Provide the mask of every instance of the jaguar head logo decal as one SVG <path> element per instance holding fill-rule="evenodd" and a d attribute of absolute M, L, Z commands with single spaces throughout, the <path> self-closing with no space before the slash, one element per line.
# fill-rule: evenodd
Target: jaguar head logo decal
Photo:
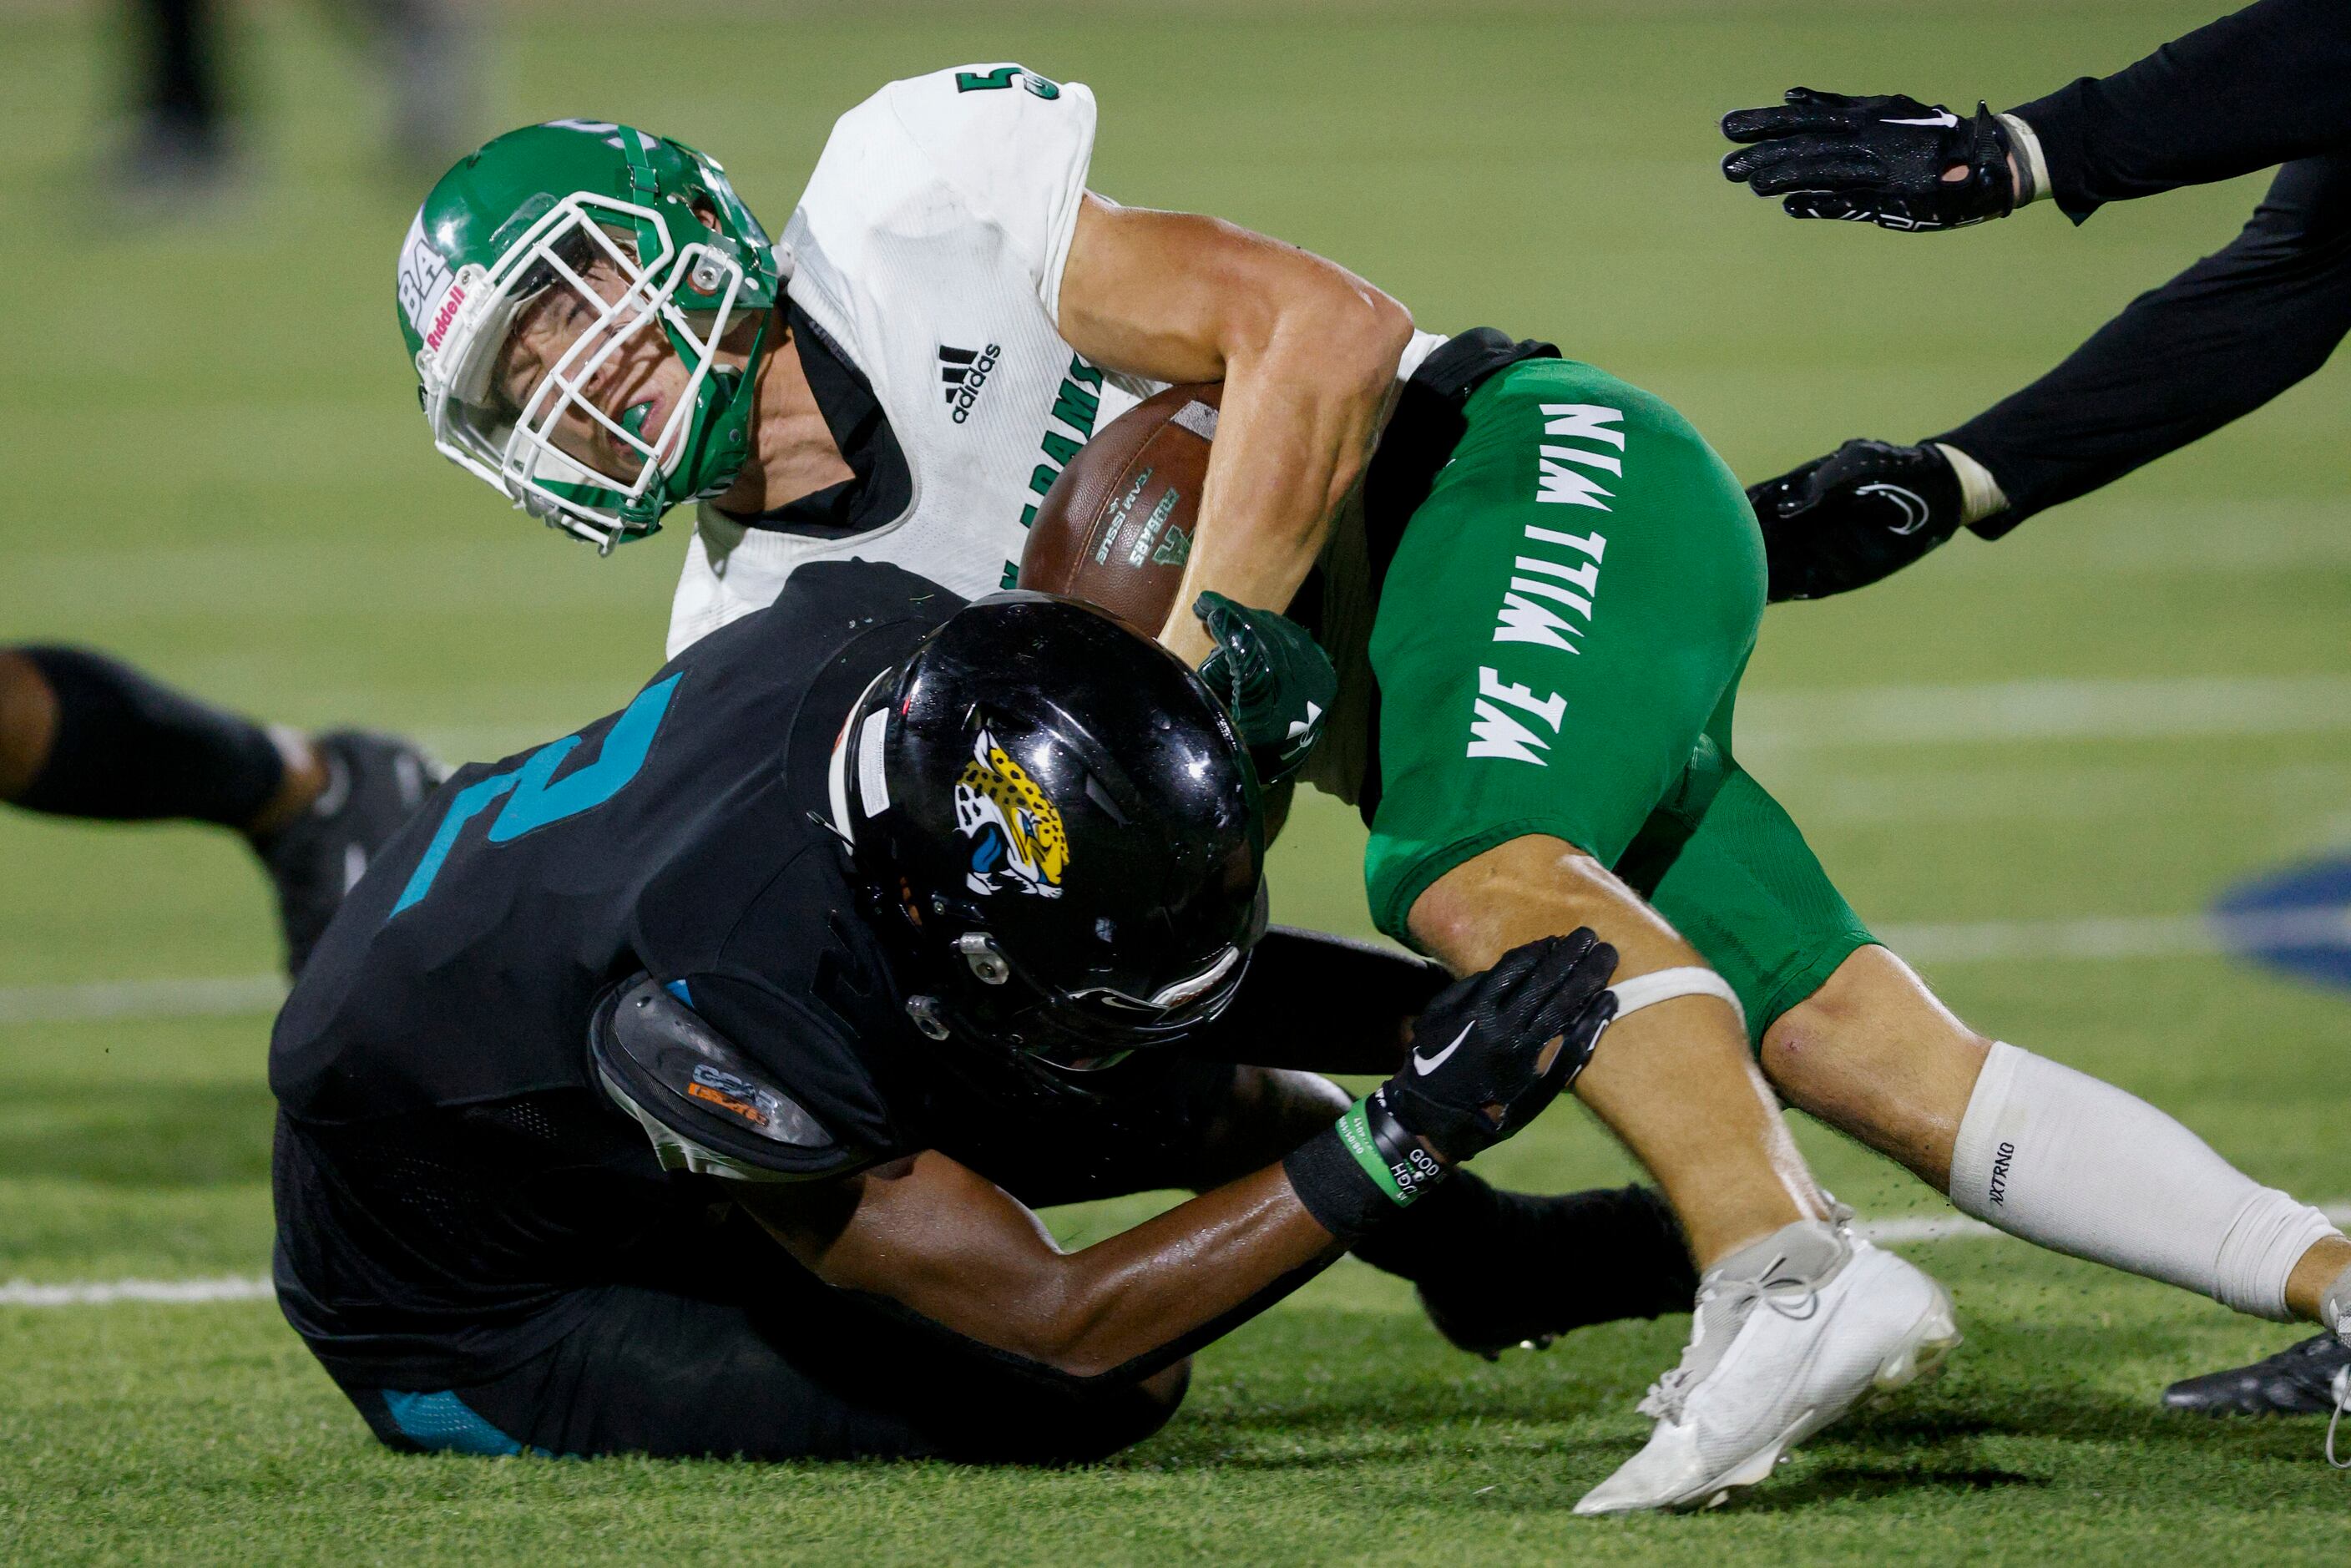
<path fill-rule="evenodd" d="M 1050 898 L 1059 897 L 1069 854 L 1068 839 L 1059 809 L 983 726 L 977 733 L 973 755 L 956 783 L 954 794 L 958 831 L 973 841 L 966 884 L 977 894 L 1013 892 Z"/>

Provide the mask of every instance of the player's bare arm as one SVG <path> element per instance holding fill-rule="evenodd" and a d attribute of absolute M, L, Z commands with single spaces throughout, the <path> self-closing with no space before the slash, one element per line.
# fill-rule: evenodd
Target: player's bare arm
<path fill-rule="evenodd" d="M 1201 1196 L 1141 1226 L 1073 1252 L 1062 1252 L 1036 1216 L 991 1183 L 940 1154 L 929 1153 L 810 1191 L 791 1187 L 759 1188 L 740 1199 L 799 1261 L 830 1285 L 886 1298 L 964 1337 L 1076 1377 L 1152 1375 L 1190 1351 L 1200 1331 L 1311 1277 L 1345 1249 L 1298 1201 L 1278 1165 Z"/>
<path fill-rule="evenodd" d="M 1034 1215 L 1000 1188 L 935 1150 L 822 1185 L 748 1187 L 738 1198 L 801 1263 L 831 1285 L 884 1297 L 963 1336 L 1076 1377 L 1147 1378 L 1287 1293 L 1474 1155 L 1524 1128 L 1581 1071 L 1614 1012 L 1614 950 L 1582 932 L 1521 945 L 1433 1000 L 1424 1018 L 1419 1058 L 1282 1160 L 1212 1189 L 1139 1226 L 1074 1252 L 1063 1252 Z"/>
<path fill-rule="evenodd" d="M 1088 193 L 1081 208 L 1061 287 L 1060 330 L 1071 346 L 1095 362 L 1144 378 L 1172 382 L 1223 382 L 1222 413 L 1196 537 L 1175 612 L 1161 632 L 1162 641 L 1189 663 L 1202 663 L 1217 645 L 1190 607 L 1209 589 L 1247 606 L 1285 607 L 1320 552 L 1333 517 L 1367 463 L 1413 323 L 1406 308 L 1348 270 L 1303 250 L 1210 217 L 1121 206 Z"/>

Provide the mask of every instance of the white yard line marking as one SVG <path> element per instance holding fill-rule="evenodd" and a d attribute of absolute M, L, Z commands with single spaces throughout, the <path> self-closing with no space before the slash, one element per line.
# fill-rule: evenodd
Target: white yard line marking
<path fill-rule="evenodd" d="M 1844 690 L 1761 690 L 1741 695 L 1737 747 L 1800 749 L 1848 746 L 1892 746 L 2053 740 L 2103 740 L 2351 732 L 2351 674 L 2160 679 L 2035 679 L 1970 685 L 1860 687 Z"/>
<path fill-rule="evenodd" d="M 275 1291 L 267 1276 L 220 1276 L 176 1281 L 130 1279 L 117 1281 L 35 1283 L 19 1281 L 0 1283 L 0 1307 L 52 1308 L 129 1303 L 204 1304 L 273 1300 Z M 1876 1243 L 1894 1245 L 1993 1238 L 2003 1233 L 1965 1216 L 1946 1213 L 1855 1223 L 1855 1234 Z M 2337 1226 L 2351 1226 L 2351 1200 L 2325 1206 L 2323 1212 Z"/>
<path fill-rule="evenodd" d="M 1887 946 L 1913 962 L 1940 964 L 2007 961 L 2024 958 L 2122 960 L 2223 954 L 2250 947 L 2351 947 L 2351 911 L 2339 907 L 2310 907 L 2232 915 L 2111 917 L 1886 925 L 1878 931 Z"/>
<path fill-rule="evenodd" d="M 2165 576 L 2224 572 L 2262 573 L 2351 563 L 2351 510 L 2338 501 L 2134 499 L 2128 506 L 2097 506 L 2068 519 L 2068 527 L 2019 543 L 2035 552 L 2028 569 L 2049 581 L 2094 574 Z M 1982 581 L 2013 580 L 2019 563 L 1998 551 L 1964 547 L 1938 553 L 1937 570 L 1950 576 Z"/>
<path fill-rule="evenodd" d="M 2236 822 L 2252 816 L 2295 825 L 2292 842 L 2324 844 L 2351 840 L 2351 831 L 2328 832 L 2326 820 L 2351 808 L 2351 759 L 2216 768 L 2206 748 L 2181 746 L 2134 765 L 2076 765 L 2050 758 L 2017 758 L 1995 767 L 1964 765 L 1947 754 L 1896 764 L 1875 759 L 1859 767 L 1850 753 L 1775 756 L 1768 768 L 1770 788 L 1783 791 L 1806 830 L 1826 823 L 1862 826 L 1913 824 L 1963 830 L 1980 823 L 2022 824 L 2044 829 L 2054 824 L 2127 822 L 2137 834 L 2159 813 L 2225 816 Z"/>
<path fill-rule="evenodd" d="M 0 1024 L 231 1016 L 274 1012 L 286 998 L 286 980 L 270 975 L 127 980 L 0 988 Z"/>
<path fill-rule="evenodd" d="M 1917 1216 L 1871 1221 L 1858 1221 L 1852 1227 L 1856 1237 L 1879 1244 L 1893 1245 L 1955 1239 L 1981 1239 L 1999 1236 L 2003 1233 L 1979 1220 L 1959 1214 Z"/>
<path fill-rule="evenodd" d="M 127 980 L 0 988 L 0 1024 L 230 1016 L 274 1012 L 286 998 L 287 983 L 277 975 Z"/>
<path fill-rule="evenodd" d="M 16 1281 L 0 1283 L 0 1306 L 59 1307 L 142 1302 L 200 1304 L 274 1299 L 274 1288 L 266 1276 L 221 1276 L 175 1281 L 132 1279 L 44 1284 Z"/>

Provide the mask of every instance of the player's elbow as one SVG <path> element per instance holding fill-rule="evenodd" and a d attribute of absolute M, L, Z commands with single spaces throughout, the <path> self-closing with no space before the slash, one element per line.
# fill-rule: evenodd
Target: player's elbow
<path fill-rule="evenodd" d="M 1129 1386 L 1146 1380 L 1147 1370 L 1161 1359 L 1154 1353 L 1166 1343 L 1164 1334 L 1142 1319 L 1113 1281 L 1072 1277 L 1034 1296 L 1033 1310 L 1006 1326 L 1021 1343 L 1008 1348 L 1067 1378 L 1097 1387 Z"/>
<path fill-rule="evenodd" d="M 1413 336 L 1416 325 L 1410 312 L 1402 303 L 1369 283 L 1349 275 L 1346 281 L 1352 286 L 1344 301 L 1337 304 L 1345 318 L 1348 340 L 1354 345 L 1364 379 L 1384 394 Z"/>
<path fill-rule="evenodd" d="M 1399 301 L 1355 276 L 1332 267 L 1309 306 L 1283 322 L 1283 347 L 1294 351 L 1316 380 L 1352 399 L 1375 405 L 1384 399 L 1415 329 L 1411 314 Z"/>
<path fill-rule="evenodd" d="M 1383 400 L 1414 330 L 1411 314 L 1401 303 L 1345 268 L 1310 253 L 1263 242 L 1226 281 L 1229 305 L 1222 325 L 1222 350 L 1229 380 L 1257 370 L 1276 377 L 1286 389 L 1343 402 Z"/>
<path fill-rule="evenodd" d="M 1015 1354 L 1047 1367 L 1064 1377 L 1086 1383 L 1115 1383 L 1122 1357 L 1110 1348 L 1114 1326 L 1082 1299 L 1070 1297 L 1025 1322 L 1007 1326 L 1019 1343 L 1008 1346 Z"/>

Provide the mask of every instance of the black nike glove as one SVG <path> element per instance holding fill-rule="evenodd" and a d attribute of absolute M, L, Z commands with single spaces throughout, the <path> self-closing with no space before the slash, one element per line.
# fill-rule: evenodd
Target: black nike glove
<path fill-rule="evenodd" d="M 1792 216 L 1865 222 L 1899 231 L 1943 230 L 2007 215 L 2016 204 L 2007 131 L 1982 102 L 1971 119 L 1903 95 L 1852 97 L 1798 88 L 1788 90 L 1783 106 L 1731 111 L 1720 122 L 1725 137 L 1749 145 L 1724 157 L 1726 178 L 1747 184 L 1758 196 L 1783 195 L 1782 208 Z M 1945 179 L 1953 169 L 1964 169 L 1964 178 Z"/>
<path fill-rule="evenodd" d="M 1960 481 L 1944 454 L 1932 446 L 1907 446 L 1853 439 L 1831 454 L 1749 488 L 1748 495 L 1763 533 L 1769 569 L 1768 596 L 1771 601 L 1820 598 L 1874 583 L 1926 555 L 1954 534 L 1964 517 Z"/>
<path fill-rule="evenodd" d="M 1509 951 L 1489 970 L 1457 982 L 1430 1001 L 1416 1023 L 1412 1055 L 1380 1091 L 1396 1120 L 1451 1164 L 1464 1161 L 1520 1131 L 1566 1087 L 1588 1061 L 1602 1031 L 1616 1012 L 1615 997 L 1608 988 L 1617 963 L 1617 952 L 1585 927 L 1565 936 L 1546 937 Z"/>
<path fill-rule="evenodd" d="M 1283 1162 L 1293 1190 L 1315 1218 L 1336 1236 L 1352 1239 L 1411 1203 L 1458 1164 L 1520 1132 L 1556 1098 L 1584 1066 L 1618 1005 L 1610 986 L 1618 955 L 1586 927 L 1567 936 L 1543 938 L 1507 952 L 1490 969 L 1457 982 L 1433 998 L 1416 1020 L 1413 1052 L 1399 1071 Z"/>
<path fill-rule="evenodd" d="M 1321 735 L 1323 720 L 1335 697 L 1338 681 L 1332 662 L 1306 629 L 1275 612 L 1244 606 L 1217 592 L 1203 592 L 1193 610 L 1218 647 L 1200 666 L 1200 675 L 1226 704 L 1264 786 L 1270 789 L 1297 773 Z"/>

